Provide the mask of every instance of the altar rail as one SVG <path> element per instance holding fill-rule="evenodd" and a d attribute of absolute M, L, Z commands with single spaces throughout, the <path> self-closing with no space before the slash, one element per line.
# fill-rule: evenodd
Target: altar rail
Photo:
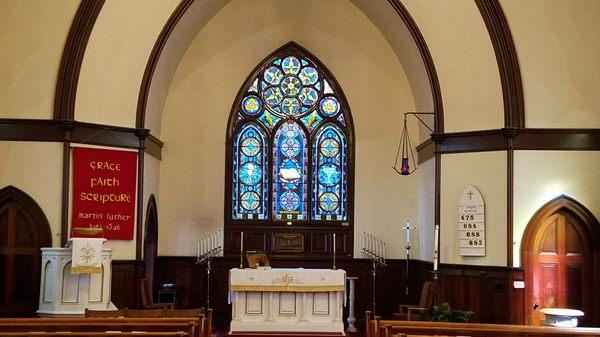
<path fill-rule="evenodd" d="M 142 318 L 120 318 L 6 318 L 0 319 L 0 336 L 62 336 L 66 333 L 70 336 L 94 336 L 115 335 L 115 330 L 122 333 L 118 335 L 128 335 L 132 334 L 139 336 L 142 331 L 144 336 L 178 336 L 201 337 L 210 336 L 210 329 L 206 327 L 206 317 L 164 317 Z"/>
<path fill-rule="evenodd" d="M 533 326 L 498 324 L 464 323 L 430 322 L 420 321 L 381 320 L 378 316 L 373 317 L 369 311 L 366 312 L 366 337 L 392 337 L 408 335 L 411 336 L 428 336 L 433 335 L 483 337 L 557 337 L 586 336 L 600 336 L 600 328 L 562 328 L 543 326 Z"/>

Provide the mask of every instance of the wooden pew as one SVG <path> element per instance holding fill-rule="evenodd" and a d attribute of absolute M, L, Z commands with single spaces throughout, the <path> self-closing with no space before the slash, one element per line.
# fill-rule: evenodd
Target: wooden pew
<path fill-rule="evenodd" d="M 389 337 L 404 334 L 410 336 L 442 335 L 449 336 L 493 337 L 557 337 L 580 336 L 600 336 L 600 328 L 562 328 L 543 326 L 508 325 L 502 324 L 462 323 L 432 322 L 412 321 L 382 320 L 377 317 L 373 317 L 368 311 L 366 327 L 367 337 Z"/>
<path fill-rule="evenodd" d="M 133 315 L 142 315 L 146 311 L 156 314 L 155 310 L 145 310 L 145 311 L 125 309 L 119 312 L 121 315 L 127 317 L 88 317 L 84 318 L 78 317 L 42 318 L 17 318 L 8 320 L 11 322 L 30 323 L 29 324 L 41 325 L 54 322 L 61 323 L 88 323 L 92 324 L 113 323 L 121 323 L 125 322 L 134 323 L 179 323 L 196 322 L 194 334 L 190 334 L 191 337 L 211 337 L 211 331 L 212 309 L 205 310 L 203 307 L 198 309 L 157 309 L 160 313 L 160 317 L 130 317 Z M 1 325 L 6 319 L 0 319 L 0 332 L 4 331 Z M 91 312 L 92 316 L 96 312 Z M 108 316 L 115 316 L 114 314 Z"/>
<path fill-rule="evenodd" d="M 111 332 L 0 332 L 0 337 L 15 337 L 20 336 L 35 337 L 39 336 L 54 337 L 85 337 L 89 336 L 94 337 L 122 336 L 129 337 L 140 337 L 140 335 L 144 337 L 185 337 L 190 336 L 185 332 L 150 332 L 146 333 L 130 332 L 117 333 Z"/>
<path fill-rule="evenodd" d="M 137 332 L 144 331 L 150 333 L 174 333 L 183 332 L 186 336 L 195 337 L 199 336 L 200 332 L 200 328 L 197 323 L 197 318 L 189 317 L 175 318 L 37 318 L 22 318 L 0 319 L 0 333 L 23 333 L 44 332 L 57 333 L 61 332 L 84 333 L 88 333 L 95 332 L 104 333 L 108 331 Z"/>

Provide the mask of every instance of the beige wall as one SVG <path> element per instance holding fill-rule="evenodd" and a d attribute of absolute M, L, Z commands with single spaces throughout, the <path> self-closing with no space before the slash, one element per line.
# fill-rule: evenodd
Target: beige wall
<path fill-rule="evenodd" d="M 161 138 L 161 132 L 162 116 L 165 102 L 172 79 L 179 64 L 188 47 L 199 32 L 212 17 L 227 4 L 231 0 L 205 0 L 201 1 L 194 1 L 188 8 L 171 33 L 164 47 L 155 69 L 148 95 L 146 110 L 145 127 L 151 130 L 153 135 Z"/>
<path fill-rule="evenodd" d="M 435 218 L 435 159 L 430 159 L 419 166 L 417 173 L 419 176 L 419 222 L 418 224 L 420 228 L 419 233 L 420 241 L 419 250 L 420 260 L 433 261 L 433 249 Z"/>
<path fill-rule="evenodd" d="M 507 210 L 506 183 L 507 179 L 506 170 L 507 157 L 505 152 L 478 152 L 480 153 L 450 154 L 442 156 L 441 195 L 440 253 L 442 263 L 450 263 L 474 265 L 485 265 L 506 266 L 506 242 Z M 479 190 L 483 197 L 485 203 L 486 251 L 486 257 L 464 257 L 459 255 L 458 224 L 458 203 L 461 195 L 468 185 L 473 185 Z"/>
<path fill-rule="evenodd" d="M 159 160 L 145 153 L 144 158 L 144 168 L 143 191 L 143 219 L 142 224 L 143 228 L 142 233 L 142 246 L 144 243 L 146 230 L 147 214 L 147 208 L 149 199 L 152 194 L 154 194 L 156 200 L 157 206 L 160 201 L 159 195 L 160 164 Z"/>
<path fill-rule="evenodd" d="M 548 128 L 600 128 L 600 95 L 598 95 L 598 83 L 600 79 L 600 63 L 597 58 L 600 53 L 600 1 L 588 0 L 573 1 L 569 0 L 502 0 L 501 4 L 506 14 L 516 47 L 522 74 L 526 109 L 525 119 L 527 127 Z"/>
<path fill-rule="evenodd" d="M 410 88 L 396 56 L 381 34 L 359 10 L 347 1 L 310 1 L 293 11 L 288 10 L 294 1 L 232 1 L 205 26 L 188 50 L 174 77 L 168 97 L 162 124 L 162 138 L 165 142 L 160 183 L 161 202 L 159 206 L 160 227 L 159 255 L 189 255 L 194 253 L 194 241 L 203 234 L 223 226 L 225 139 L 226 125 L 231 105 L 241 85 L 254 66 L 272 51 L 290 40 L 294 40 L 316 55 L 332 72 L 343 88 L 353 113 L 356 135 L 356 165 L 355 232 L 360 233 L 367 227 L 373 234 L 396 240 L 401 238 L 397 228 L 406 217 L 417 219 L 417 204 L 418 178 L 414 176 L 401 178 L 391 169 L 399 136 L 401 113 L 413 108 Z M 392 255 L 398 257 L 401 251 L 395 247 Z"/>
<path fill-rule="evenodd" d="M 600 219 L 600 200 L 598 192 L 600 188 L 600 152 L 554 151 L 515 151 L 514 201 L 514 231 L 513 262 L 514 266 L 520 266 L 520 255 L 522 235 L 529 221 L 535 212 L 549 201 L 563 194 L 575 199 L 592 212 L 596 219 Z"/>
<path fill-rule="evenodd" d="M 143 0 L 108 0 L 101 11 L 90 37 L 81 68 L 75 110 L 75 119 L 81 121 L 135 127 L 137 100 L 143 74 L 149 55 L 164 24 L 179 1 L 175 0 L 148 1 Z"/>
<path fill-rule="evenodd" d="M 0 172 L 0 188 L 11 185 L 28 194 L 42 209 L 49 223 L 54 247 L 60 247 L 61 224 L 62 174 L 63 147 L 61 143 L 17 142 L 1 141 L 0 146 L 0 158 L 2 158 Z"/>
<path fill-rule="evenodd" d="M 402 0 L 419 27 L 425 39 L 433 58 L 439 79 L 443 102 L 445 131 L 450 132 L 502 128 L 504 124 L 502 93 L 497 64 L 487 30 L 474 1 L 467 0 L 440 1 L 436 0 Z"/>
<path fill-rule="evenodd" d="M 48 119 L 53 117 L 53 102 L 55 85 L 63 49 L 72 20 L 79 4 L 77 0 L 48 1 L 40 0 L 18 1 L 16 0 L 0 1 L 0 60 L 0 118 L 35 118 Z"/>

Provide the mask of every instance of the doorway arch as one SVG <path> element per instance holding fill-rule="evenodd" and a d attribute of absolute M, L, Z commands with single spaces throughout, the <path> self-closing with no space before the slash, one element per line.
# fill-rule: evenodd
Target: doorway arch
<path fill-rule="evenodd" d="M 41 264 L 41 247 L 52 247 L 51 231 L 47 219 L 39 205 L 28 194 L 13 186 L 8 186 L 0 190 L 0 317 L 34 316 L 39 304 L 39 295 Z"/>
<path fill-rule="evenodd" d="M 524 270 L 525 280 L 525 323 L 530 324 L 539 324 L 541 314 L 533 308 L 536 304 L 540 307 L 573 307 L 584 311 L 586 315 L 581 322 L 586 325 L 598 325 L 598 310 L 594 308 L 600 303 L 599 298 L 600 292 L 594 288 L 599 270 L 598 259 L 600 247 L 599 243 L 600 225 L 591 212 L 579 202 L 569 196 L 561 195 L 542 206 L 533 216 L 525 229 L 521 249 L 521 264 Z"/>
<path fill-rule="evenodd" d="M 146 213 L 143 256 L 145 264 L 145 277 L 147 281 L 148 288 L 153 295 L 154 292 L 154 275 L 155 277 L 154 264 L 157 256 L 158 240 L 158 221 L 156 200 L 154 194 L 151 194 L 147 204 Z"/>

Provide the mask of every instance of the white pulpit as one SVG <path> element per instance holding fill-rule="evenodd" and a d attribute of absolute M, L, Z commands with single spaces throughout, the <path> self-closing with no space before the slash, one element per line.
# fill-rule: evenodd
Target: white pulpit
<path fill-rule="evenodd" d="M 261 268 L 257 269 L 230 269 L 230 301 L 232 305 L 232 321 L 230 327 L 230 332 L 311 332 L 344 333 L 344 327 L 342 318 L 345 301 L 345 270 L 315 269 Z"/>
<path fill-rule="evenodd" d="M 116 308 L 110 300 L 111 296 L 111 271 L 112 249 L 106 248 L 102 249 L 100 273 L 92 274 L 71 274 L 72 260 L 72 248 L 42 248 L 41 279 L 39 309 L 37 313 L 41 316 L 83 316 L 86 308 L 94 310 L 115 310 Z"/>

